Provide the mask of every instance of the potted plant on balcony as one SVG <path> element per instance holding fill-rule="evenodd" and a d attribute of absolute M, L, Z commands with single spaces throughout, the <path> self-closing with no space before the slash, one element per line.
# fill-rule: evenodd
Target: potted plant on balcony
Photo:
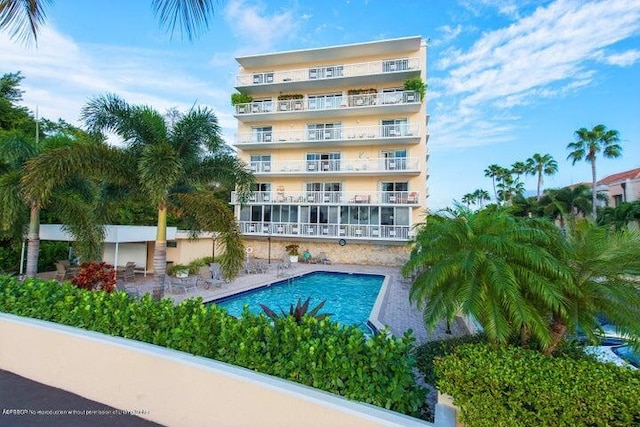
<path fill-rule="evenodd" d="M 252 102 L 253 98 L 249 95 L 241 93 L 233 93 L 231 96 L 231 102 L 232 106 L 237 106 L 237 113 L 244 113 L 248 111 L 245 107 L 247 107 L 243 104 L 247 104 Z"/>
<path fill-rule="evenodd" d="M 279 111 L 286 111 L 294 109 L 298 110 L 302 109 L 302 99 L 305 97 L 301 94 L 282 94 L 277 97 L 279 104 Z"/>
<path fill-rule="evenodd" d="M 357 106 L 372 105 L 376 103 L 372 95 L 377 94 L 377 88 L 369 88 L 365 89 L 359 88 L 361 89 L 350 89 L 346 92 L 350 100 L 349 106 Z"/>
<path fill-rule="evenodd" d="M 299 252 L 299 245 L 297 244 L 290 244 L 285 247 L 285 249 L 289 255 L 291 264 L 292 263 L 296 263 L 298 262 Z"/>
<path fill-rule="evenodd" d="M 412 78 L 405 81 L 404 86 L 404 91 L 414 91 L 420 94 L 420 102 L 424 99 L 425 94 L 427 85 L 423 81 L 421 78 L 417 77 L 416 78 Z"/>

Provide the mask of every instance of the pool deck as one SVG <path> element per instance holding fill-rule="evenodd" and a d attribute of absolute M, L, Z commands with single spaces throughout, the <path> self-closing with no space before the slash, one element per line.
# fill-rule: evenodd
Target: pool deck
<path fill-rule="evenodd" d="M 378 320 L 383 324 L 389 327 L 393 335 L 402 336 L 406 330 L 412 329 L 417 345 L 446 336 L 444 323 L 436 327 L 432 334 L 423 327 L 422 312 L 409 303 L 409 297 L 410 283 L 402 278 L 398 267 L 353 265 L 341 264 L 314 264 L 298 263 L 292 265 L 291 269 L 285 270 L 287 276 L 296 276 L 315 271 L 373 274 L 385 275 L 388 279 L 388 290 L 380 311 L 381 315 Z M 277 263 L 272 263 L 265 273 L 255 274 L 241 274 L 229 283 L 225 283 L 221 288 L 213 287 L 207 290 L 199 286 L 197 291 L 190 291 L 186 293 L 171 293 L 165 292 L 165 296 L 179 302 L 185 299 L 200 296 L 205 302 L 231 295 L 285 279 L 283 275 L 278 275 Z M 138 288 L 141 293 L 151 292 L 153 285 L 153 277 L 137 275 L 134 285 Z M 466 328 L 462 322 L 456 322 L 451 327 L 453 335 L 461 335 L 467 332 Z"/>

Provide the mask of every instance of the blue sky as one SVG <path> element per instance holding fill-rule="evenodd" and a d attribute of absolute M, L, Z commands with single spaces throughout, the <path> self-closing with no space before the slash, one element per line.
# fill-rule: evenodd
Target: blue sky
<path fill-rule="evenodd" d="M 161 111 L 175 106 L 184 111 L 196 103 L 210 106 L 217 113 L 226 141 L 234 141 L 235 125 L 229 100 L 237 67 L 234 58 L 241 55 L 326 46 L 418 35 L 428 39 L 428 110 L 430 115 L 429 204 L 432 209 L 446 207 L 464 194 L 482 188 L 492 192 L 491 182 L 482 171 L 493 162 L 506 167 L 535 153 L 550 153 L 559 163 L 559 174 L 545 179 L 545 187 L 557 187 L 591 180 L 588 163 L 570 164 L 566 147 L 576 129 L 603 124 L 620 132 L 624 149 L 622 159 L 598 159 L 598 178 L 640 166 L 640 3 L 636 0 L 579 1 L 505 0 L 397 0 L 268 1 L 239 0 L 219 1 L 209 29 L 193 42 L 170 36 L 160 28 L 150 8 L 151 0 L 60 0 L 48 8 L 49 25 L 41 32 L 38 47 L 26 47 L 9 40 L 7 33 L 0 33 L 0 73 L 23 71 L 24 105 L 50 119 L 62 118 L 79 125 L 80 110 L 89 98 L 107 92 L 117 93 L 131 103 L 146 103 Z M 536 190 L 535 177 L 526 177 L 527 190 Z"/>

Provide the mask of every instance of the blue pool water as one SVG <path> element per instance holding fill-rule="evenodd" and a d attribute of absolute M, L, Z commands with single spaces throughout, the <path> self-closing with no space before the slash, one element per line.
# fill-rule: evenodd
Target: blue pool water
<path fill-rule="evenodd" d="M 620 357 L 634 366 L 640 368 L 640 353 L 636 353 L 630 345 L 624 345 L 622 346 L 615 347 L 611 350 Z"/>
<path fill-rule="evenodd" d="M 227 297 L 213 302 L 234 316 L 241 316 L 244 305 L 248 305 L 251 312 L 258 313 L 263 312 L 259 304 L 263 304 L 279 314 L 282 309 L 287 313 L 291 304 L 296 304 L 299 298 L 302 303 L 311 296 L 309 308 L 313 308 L 326 299 L 326 302 L 319 314 L 332 313 L 331 320 L 336 321 L 344 325 L 357 325 L 366 332 L 370 332 L 367 328 L 366 324 L 383 282 L 385 276 L 364 274 L 352 274 L 328 272 L 313 272 L 290 280 L 286 280 L 236 296 Z"/>

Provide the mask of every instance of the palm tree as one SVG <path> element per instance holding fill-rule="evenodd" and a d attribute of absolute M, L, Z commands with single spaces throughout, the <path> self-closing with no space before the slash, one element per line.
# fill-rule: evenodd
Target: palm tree
<path fill-rule="evenodd" d="M 201 228 L 219 232 L 221 240 L 225 243 L 226 251 L 221 261 L 221 266 L 226 277 L 233 277 L 240 268 L 244 254 L 240 233 L 235 219 L 226 202 L 216 198 L 214 192 L 219 186 L 226 191 L 236 186 L 242 200 L 248 196 L 254 178 L 244 164 L 233 155 L 220 136 L 220 131 L 215 114 L 207 108 L 194 108 L 170 125 L 165 117 L 150 107 L 130 105 L 116 95 L 106 95 L 92 99 L 84 108 L 82 115 L 90 130 L 97 132 L 110 131 L 121 137 L 127 146 L 124 156 L 129 169 L 122 172 L 130 175 L 133 183 L 158 212 L 157 233 L 154 254 L 154 277 L 157 287 L 162 287 L 166 270 L 166 225 L 167 213 L 170 208 L 179 209 L 187 216 L 193 219 L 195 225 Z"/>
<path fill-rule="evenodd" d="M 207 28 L 209 19 L 214 13 L 214 0 L 152 0 L 151 5 L 161 24 L 173 35 L 177 27 L 182 35 L 186 35 L 190 40 L 202 30 Z M 1 0 L 0 5 L 0 30 L 8 29 L 12 38 L 26 42 L 30 41 L 32 36 L 36 42 L 40 26 L 46 22 L 46 7 L 54 0 Z"/>
<path fill-rule="evenodd" d="M 540 199 L 539 206 L 542 210 L 543 215 L 552 220 L 558 220 L 561 228 L 565 230 L 565 220 L 568 216 L 571 222 L 580 216 L 586 216 L 592 207 L 589 188 L 585 185 L 577 185 L 572 187 L 565 187 L 558 189 L 550 189 L 546 191 Z"/>
<path fill-rule="evenodd" d="M 504 345 L 512 334 L 525 330 L 545 345 L 550 343 L 551 336 L 547 317 L 550 311 L 564 314 L 563 287 L 570 277 L 567 267 L 560 262 L 557 254 L 547 249 L 557 240 L 561 240 L 559 231 L 547 221 L 515 218 L 502 209 L 473 212 L 460 206 L 456 209 L 431 215 L 427 225 L 420 228 L 409 260 L 402 268 L 403 275 L 418 272 L 410 293 L 410 299 L 422 309 L 425 325 L 431 329 L 442 319 L 450 320 L 459 312 L 477 319 L 490 339 Z"/>
<path fill-rule="evenodd" d="M 468 209 L 470 206 L 470 204 L 474 202 L 474 196 L 472 193 L 468 193 L 464 195 L 463 195 L 461 199 L 462 203 L 464 203 L 467 207 Z"/>
<path fill-rule="evenodd" d="M 492 164 L 484 170 L 485 177 L 488 177 L 492 179 L 493 186 L 495 199 L 498 200 L 498 194 L 496 188 L 496 183 L 500 178 L 504 176 L 507 171 L 506 169 L 496 164 Z"/>
<path fill-rule="evenodd" d="M 485 201 L 489 201 L 490 200 L 490 196 L 488 191 L 482 189 L 478 189 L 473 192 L 473 196 L 475 201 L 475 203 L 479 204 L 480 208 L 482 209 Z"/>
<path fill-rule="evenodd" d="M 508 204 L 513 202 L 512 201 L 515 196 L 522 196 L 525 190 L 524 183 L 517 178 L 514 179 L 509 171 L 505 169 L 506 173 L 500 178 L 500 182 L 497 184 L 499 201 L 501 200 Z"/>
<path fill-rule="evenodd" d="M 527 159 L 527 163 L 528 167 L 527 174 L 536 175 L 538 179 L 537 184 L 537 200 L 540 201 L 543 181 L 543 175 L 551 176 L 558 172 L 558 165 L 557 163 L 550 154 L 546 154 L 542 155 L 536 152 L 531 158 Z"/>
<path fill-rule="evenodd" d="M 64 228 L 77 238 L 82 244 L 78 248 L 81 255 L 87 257 L 95 256 L 99 242 L 104 238 L 100 228 L 96 226 L 100 213 L 95 207 L 99 200 L 100 195 L 95 184 L 79 176 L 70 176 L 64 180 L 60 180 L 55 190 L 42 194 L 29 193 L 23 181 L 30 164 L 38 159 L 46 156 L 60 147 L 75 148 L 90 142 L 73 138 L 69 135 L 61 134 L 43 137 L 38 143 L 34 138 L 30 138 L 19 132 L 11 132 L 0 135 L 0 158 L 4 159 L 6 167 L 0 173 L 0 203 L 4 206 L 0 221 L 1 228 L 14 230 L 14 238 L 22 240 L 23 226 L 28 223 L 26 277 L 34 277 L 37 272 L 40 242 L 39 235 L 41 209 L 46 208 L 59 220 L 64 224 Z"/>
<path fill-rule="evenodd" d="M 572 160 L 573 166 L 578 161 L 583 159 L 591 164 L 592 178 L 592 213 L 594 219 L 597 215 L 596 206 L 597 195 L 596 186 L 596 157 L 597 153 L 601 152 L 605 158 L 616 158 L 621 156 L 622 152 L 622 148 L 619 144 L 619 132 L 615 130 L 609 130 L 602 124 L 596 126 L 591 130 L 582 127 L 575 132 L 576 141 L 568 144 L 567 149 L 572 150 L 567 159 Z"/>
<path fill-rule="evenodd" d="M 571 268 L 571 285 L 565 287 L 564 296 L 568 309 L 562 313 L 552 312 L 552 321 L 551 325 L 552 339 L 545 352 L 552 353 L 557 347 L 566 333 L 578 330 L 582 331 L 593 340 L 600 324 L 598 319 L 603 316 L 617 327 L 618 331 L 637 341 L 640 340 L 640 294 L 637 282 L 624 273 L 628 271 L 640 271 L 640 235 L 637 230 L 627 230 L 619 232 L 606 228 L 598 227 L 590 221 L 581 220 L 577 222 L 575 227 L 568 233 L 566 257 L 563 262 Z"/>
<path fill-rule="evenodd" d="M 519 161 L 512 163 L 511 169 L 511 173 L 516 175 L 517 179 L 519 179 L 521 175 L 526 174 L 529 169 L 529 167 L 527 163 Z"/>

